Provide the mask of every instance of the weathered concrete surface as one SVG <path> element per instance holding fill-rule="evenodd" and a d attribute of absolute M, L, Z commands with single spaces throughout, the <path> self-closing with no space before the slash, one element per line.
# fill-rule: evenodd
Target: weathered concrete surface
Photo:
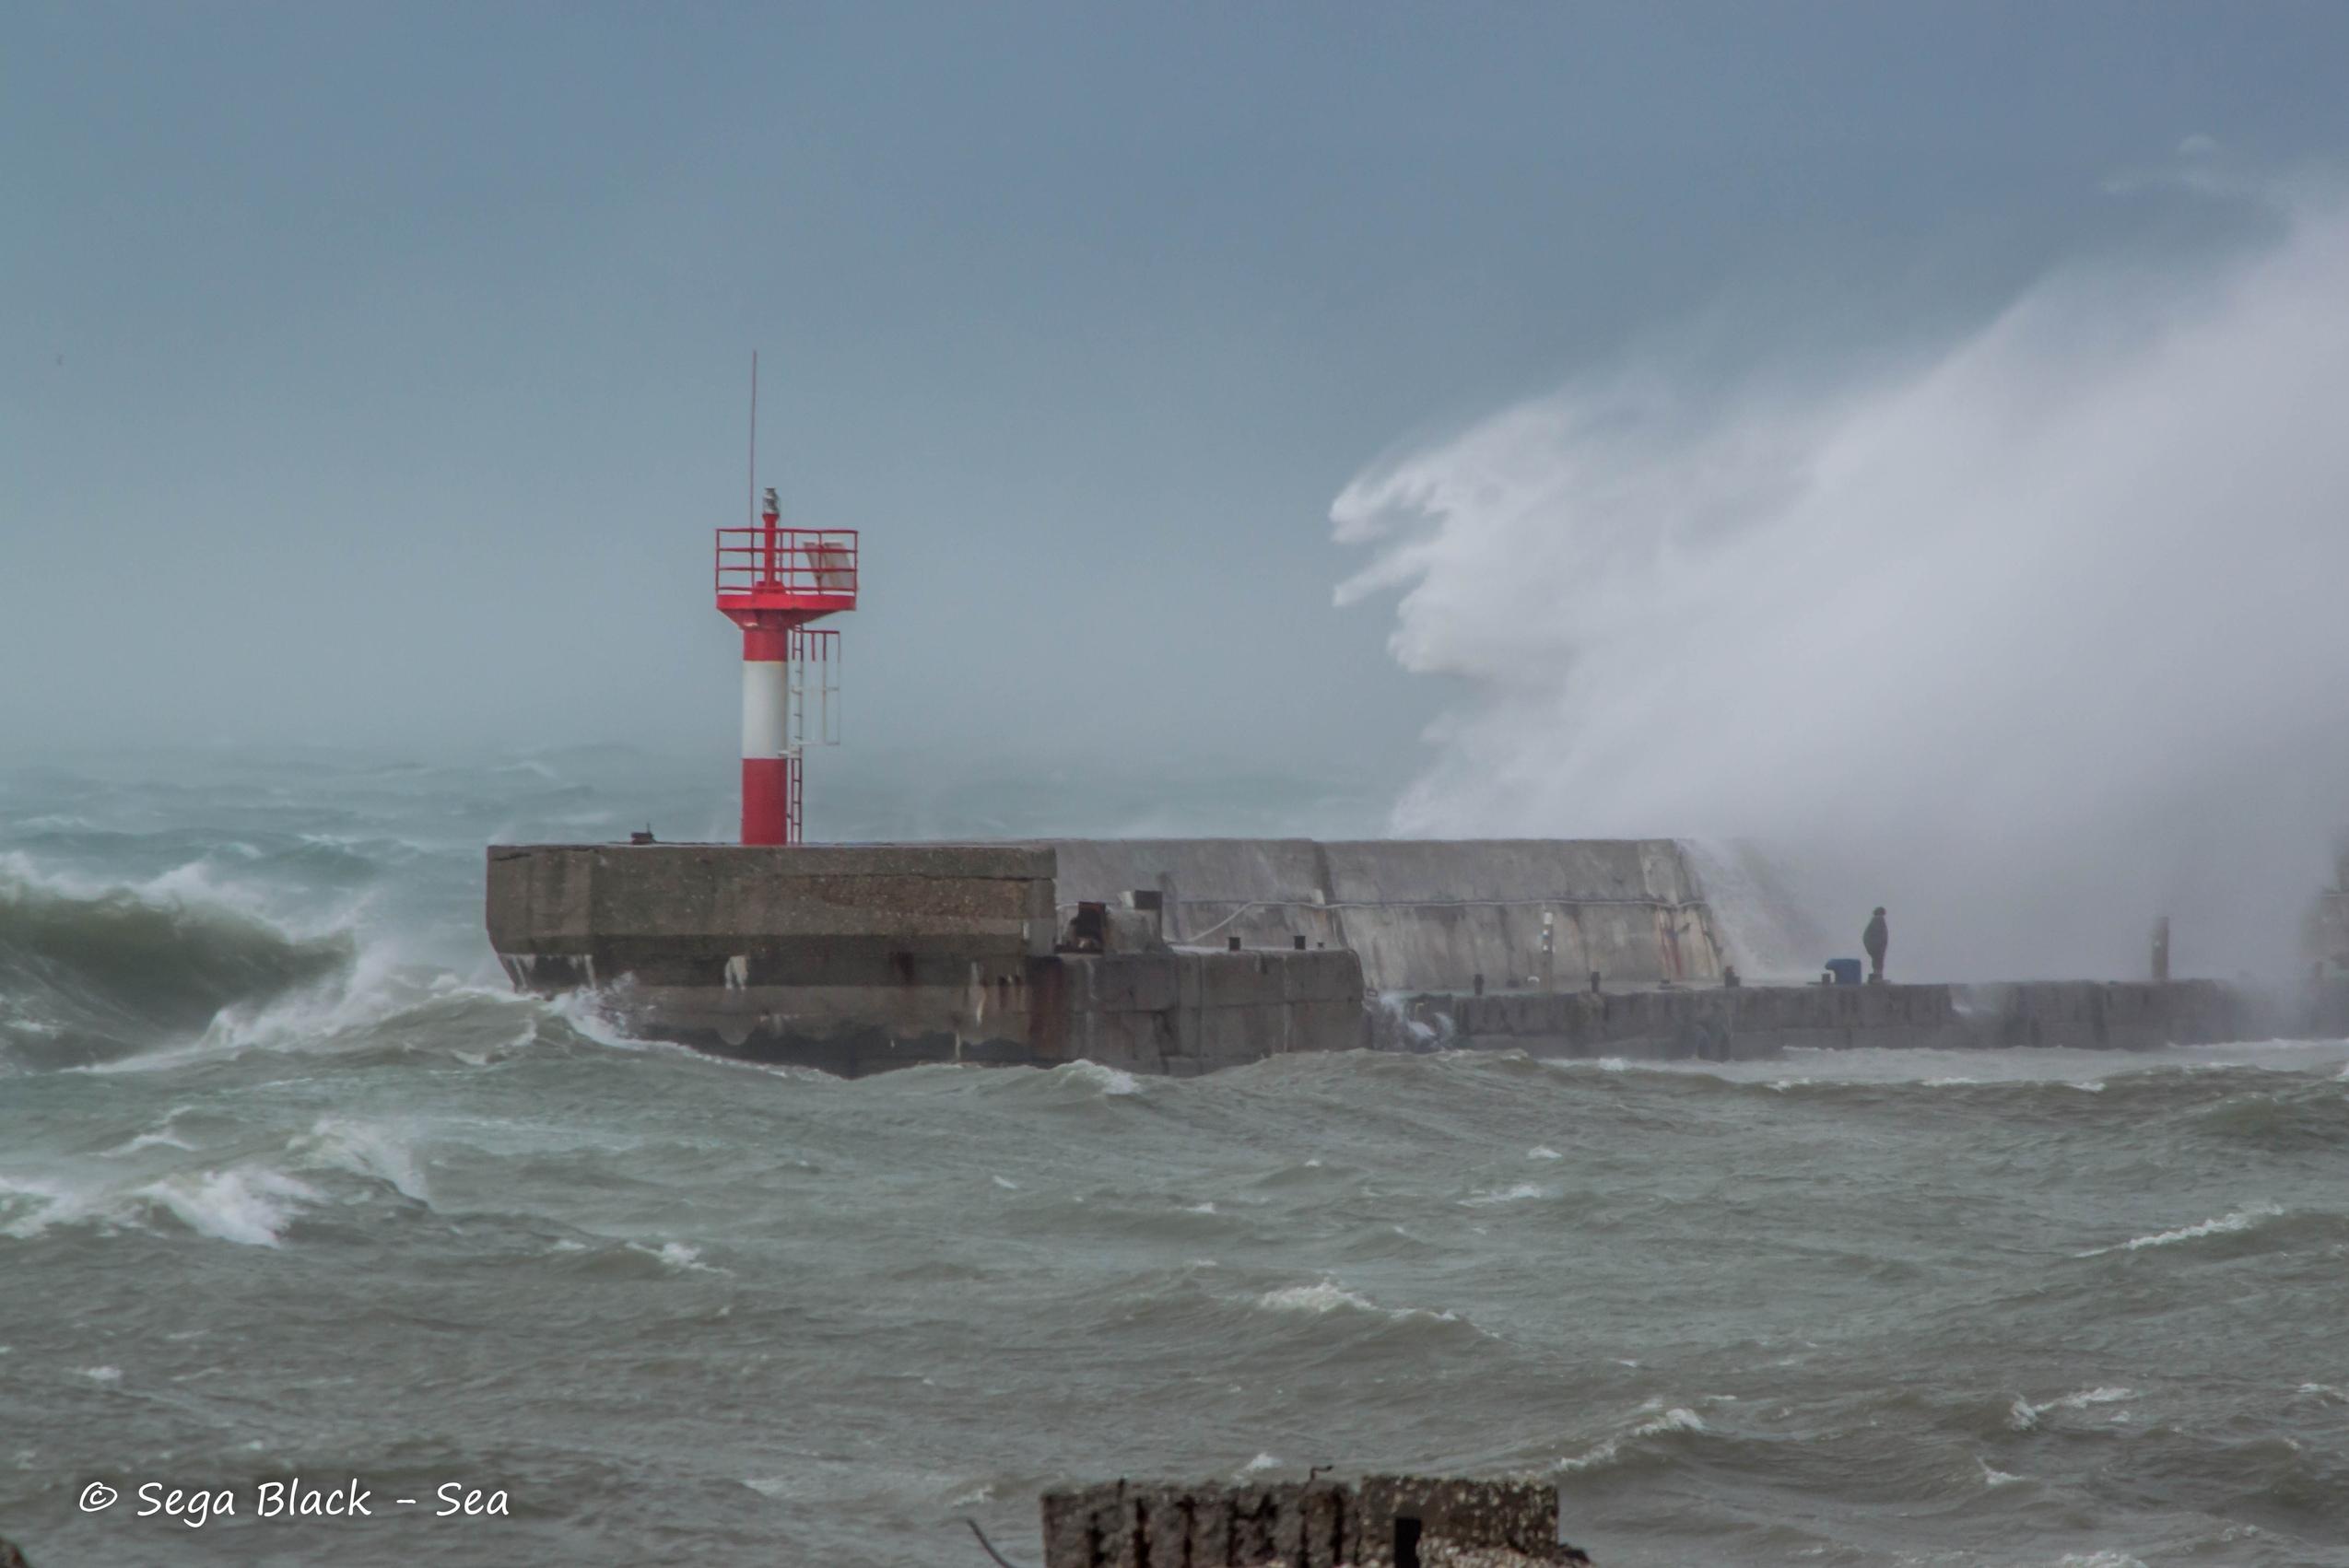
<path fill-rule="evenodd" d="M 1349 947 L 1360 954 L 1368 984 L 1378 990 L 1471 990 L 1481 975 L 1494 989 L 1541 983 L 1544 976 L 1578 989 L 1594 968 L 1615 982 L 1706 981 L 1721 977 L 1723 957 L 1701 889 L 1679 846 L 1671 840 L 1538 840 L 1072 839 L 1050 841 L 1060 865 L 1056 900 L 1064 918 L 1079 899 L 1111 903 L 1128 890 L 1147 888 L 1164 895 L 1169 941 L 1218 941 L 1236 933 L 1249 945 L 1286 948 L 1299 934 L 1312 946 Z"/>
<path fill-rule="evenodd" d="M 625 942 L 639 959 L 665 950 L 698 958 L 713 940 L 776 945 L 775 960 L 793 967 L 819 955 L 797 937 L 1006 954 L 1050 953 L 1055 926 L 1051 902 L 1054 865 L 1051 851 L 1026 845 L 939 845 L 897 846 L 544 845 L 489 848 L 487 924 L 497 949 L 584 957 Z M 720 977 L 681 976 L 675 983 L 717 983 Z"/>
<path fill-rule="evenodd" d="M 2055 1047 L 2137 1049 L 2253 1037 L 2263 1023 L 2254 1001 L 2212 981 L 2193 980 L 2161 983 L 2036 982 L 1973 986 L 1896 985 L 1710 988 L 1608 994 L 1527 993 L 1415 996 L 1402 1002 L 1401 1013 L 1444 1045 L 1522 1047 L 1536 1054 L 1575 1057 L 1629 1055 L 1720 1059 L 1773 1054 L 1785 1048 Z"/>
<path fill-rule="evenodd" d="M 1439 1562 L 1438 1547 L 1462 1562 L 1472 1552 L 1507 1552 L 1528 1563 L 1585 1562 L 1589 1559 L 1558 1543 L 1558 1493 L 1555 1485 L 1529 1480 L 1487 1481 L 1387 1476 L 1349 1483 L 1333 1480 L 1253 1485 L 1167 1485 L 1119 1482 L 1045 1494 L 1041 1501 L 1045 1568 L 1147 1568 L 1183 1564 L 1192 1568 L 1391 1568 Z"/>
<path fill-rule="evenodd" d="M 1361 965 L 1356 954 L 1343 950 L 1185 951 L 1137 955 L 1063 954 L 1056 960 L 1063 1004 L 1042 1013 L 1031 1036 L 1039 1060 L 1086 1059 L 1127 1070 L 1186 1076 L 1296 1052 L 1361 1048 L 1369 1043 Z"/>
<path fill-rule="evenodd" d="M 1140 954 L 1059 954 L 977 968 L 966 987 L 919 988 L 898 994 L 885 987 L 648 987 L 622 981 L 605 990 L 605 1005 L 629 1031 L 741 1059 L 860 1076 L 889 1068 L 940 1063 L 1051 1066 L 1081 1059 L 1130 1071 L 1186 1076 L 1290 1053 L 1366 1047 L 1368 1028 L 1359 963 L 1350 952 L 1217 951 Z"/>
<path fill-rule="evenodd" d="M 487 923 L 492 944 L 517 988 L 549 993 L 591 987 L 630 1031 L 749 1059 L 815 1067 L 850 1076 L 933 1061 L 1051 1064 L 1083 1058 L 1130 1071 L 1186 1075 L 1293 1051 L 1355 1048 L 1368 1041 L 1360 963 L 1349 950 L 1055 954 L 1052 850 L 1024 845 L 762 846 L 500 846 L 487 851 Z"/>
<path fill-rule="evenodd" d="M 492 847 L 487 855 L 487 927 L 492 945 L 517 987 L 549 993 L 580 987 L 621 988 L 614 1007 L 640 1027 L 674 1016 L 687 1035 L 739 1047 L 771 1018 L 814 1036 L 868 1028 L 896 1037 L 984 1033 L 980 1017 L 1000 985 L 1052 950 L 1052 855 L 1027 846 L 552 846 Z"/>
<path fill-rule="evenodd" d="M 762 1061 L 809 1065 L 849 1075 L 925 1062 L 1056 1063 L 1084 1058 L 1129 1071 L 1185 1075 L 1288 1053 L 1381 1045 L 1514 1046 L 1553 1055 L 1753 1056 L 1791 1047 L 2048 1046 L 2124 1048 L 2255 1037 L 2276 1029 L 2245 997 L 2207 982 L 1982 986 L 1722 987 L 1712 924 L 1686 860 L 1669 840 L 1316 843 L 1307 840 L 1071 841 L 1045 844 L 823 846 L 520 846 L 487 851 L 487 926 L 516 987 L 547 993 L 593 987 L 631 1031 Z M 1093 920 L 1086 952 L 1055 950 L 1080 899 L 1114 907 Z M 1113 908 L 1135 890 L 1159 895 L 1163 914 Z M 1365 986 L 1392 991 L 1404 995 L 1374 1013 L 1364 1007 Z M 1612 982 L 1603 995 L 1587 989 L 1594 966 Z"/>

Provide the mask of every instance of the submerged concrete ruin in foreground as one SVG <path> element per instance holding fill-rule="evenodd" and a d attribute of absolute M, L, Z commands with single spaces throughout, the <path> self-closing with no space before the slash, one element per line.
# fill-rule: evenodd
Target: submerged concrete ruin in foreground
<path fill-rule="evenodd" d="M 1323 1479 L 1301 1483 L 1183 1486 L 1119 1482 L 1045 1494 L 1041 1502 L 1045 1568 L 1499 1568 L 1591 1563 L 1589 1556 L 1559 1541 L 1559 1492 L 1555 1484 L 1528 1480 L 1486 1480 L 1373 1475 L 1355 1483 Z"/>
<path fill-rule="evenodd" d="M 1133 1071 L 1185 1075 L 1286 1054 L 1361 1048 L 1519 1047 L 1542 1055 L 1734 1058 L 1797 1047 L 2026 1045 L 2127 1048 L 2242 1038 L 2256 1025 L 2248 999 L 2207 981 L 2001 985 L 1740 985 L 1691 859 L 1672 840 L 1356 841 L 1192 839 L 839 846 L 503 845 L 487 850 L 487 933 L 516 988 L 547 994 L 589 988 L 630 1032 L 762 1062 L 811 1066 L 849 1076 L 934 1061 L 1047 1065 L 1082 1059 Z"/>

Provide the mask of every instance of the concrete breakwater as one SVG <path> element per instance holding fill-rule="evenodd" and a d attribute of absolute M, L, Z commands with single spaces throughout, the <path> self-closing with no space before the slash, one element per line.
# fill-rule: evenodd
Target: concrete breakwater
<path fill-rule="evenodd" d="M 750 1059 L 812 1066 L 850 1076 L 926 1061 L 1048 1065 L 1083 1059 L 1126 1071 L 1186 1075 L 1284 1054 L 1363 1047 L 1515 1047 L 1545 1054 L 1729 1058 L 1796 1047 L 2059 1045 L 2121 1047 L 2243 1038 L 2257 1024 L 2244 998 L 2210 983 L 1735 987 L 1705 893 L 1684 853 L 1671 841 L 1316 841 L 1208 839 L 781 847 L 637 844 L 492 847 L 487 858 L 487 922 L 491 942 L 516 988 L 549 994 L 592 989 L 630 1031 Z"/>
<path fill-rule="evenodd" d="M 747 1059 L 815 1067 L 849 1076 L 934 1061 L 1049 1065 L 1083 1059 L 1122 1070 L 1186 1075 L 1288 1052 L 1351 1049 L 1368 1043 L 1362 966 L 1351 950 L 1175 948 L 1129 920 L 1085 935 L 1055 917 L 1053 849 L 1031 844 L 763 847 L 638 845 L 498 847 L 487 855 L 487 925 L 493 947 L 517 988 L 547 994 L 592 988 L 631 1031 Z"/>
<path fill-rule="evenodd" d="M 2241 993 L 2204 979 L 2156 983 L 2071 981 L 1963 985 L 1887 985 L 1723 988 L 1601 993 L 1423 994 L 1398 1000 L 1392 1010 L 1422 1047 L 1521 1048 L 1536 1055 L 1719 1059 L 1773 1055 L 1787 1048 L 1980 1048 L 2030 1047 L 2134 1049 L 2242 1039 L 2268 1031 L 2263 1008 Z"/>
<path fill-rule="evenodd" d="M 1378 991 L 1469 991 L 1482 983 L 1502 990 L 1548 983 L 1577 989 L 1593 970 L 1617 984 L 1705 983 L 1723 977 L 1723 951 L 1699 879 L 1680 845 L 1673 840 L 1558 840 L 1072 839 L 1049 842 L 1056 860 L 1056 907 L 1064 918 L 1083 900 L 1115 904 L 1134 889 L 1159 896 L 1169 941 L 1287 949 L 1300 937 L 1309 948 L 1349 948 L 1360 956 L 1367 982 Z"/>

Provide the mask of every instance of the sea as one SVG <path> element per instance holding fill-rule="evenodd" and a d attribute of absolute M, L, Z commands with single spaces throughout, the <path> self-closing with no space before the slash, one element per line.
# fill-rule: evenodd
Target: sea
<path fill-rule="evenodd" d="M 1326 1055 L 1171 1082 L 1079 1063 L 1053 1071 L 927 1068 L 853 1082 L 727 1062 L 627 1037 L 589 1004 L 513 995 L 481 934 L 482 848 L 491 841 L 725 835 L 727 770 L 606 746 L 454 759 L 229 749 L 0 763 L 0 1530 L 39 1568 L 164 1564 L 985 1565 L 970 1520 L 1011 1562 L 1036 1565 L 1040 1491 L 1114 1478 L 1276 1480 L 1388 1470 L 1539 1476 L 1559 1487 L 1565 1535 L 1603 1566 L 2349 1564 L 2349 1042 L 2278 1040 L 2155 1053 L 1815 1051 L 1729 1065 L 1537 1060 L 1515 1052 Z M 911 769 L 829 781 L 838 837 L 1119 831 L 1361 831 L 1379 807 L 1347 790 L 1232 775 L 1166 803 L 1152 782 L 1012 770 L 910 785 Z"/>

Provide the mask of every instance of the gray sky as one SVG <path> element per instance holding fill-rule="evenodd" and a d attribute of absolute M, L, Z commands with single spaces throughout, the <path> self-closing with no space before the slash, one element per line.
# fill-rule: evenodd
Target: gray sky
<path fill-rule="evenodd" d="M 1699 333 L 1714 355 L 1891 337 L 1987 310 L 2068 256 L 2200 242 L 2194 205 L 2127 183 L 2195 135 L 2259 168 L 2330 163 L 2349 141 L 2349 9 L 2330 6 L 116 6 L 0 8 L 0 731 L 13 749 L 98 740 L 561 743 L 602 738 L 734 755 L 737 643 L 709 604 L 709 529 L 741 519 L 747 352 L 763 353 L 761 468 L 796 521 L 864 530 L 865 605 L 847 623 L 850 743 L 897 755 L 1176 755 L 1404 785 L 1445 691 L 1388 658 L 1389 605 L 1331 603 L 1359 556 L 1330 542 L 1330 502 L 1368 463 L 1641 345 Z"/>

